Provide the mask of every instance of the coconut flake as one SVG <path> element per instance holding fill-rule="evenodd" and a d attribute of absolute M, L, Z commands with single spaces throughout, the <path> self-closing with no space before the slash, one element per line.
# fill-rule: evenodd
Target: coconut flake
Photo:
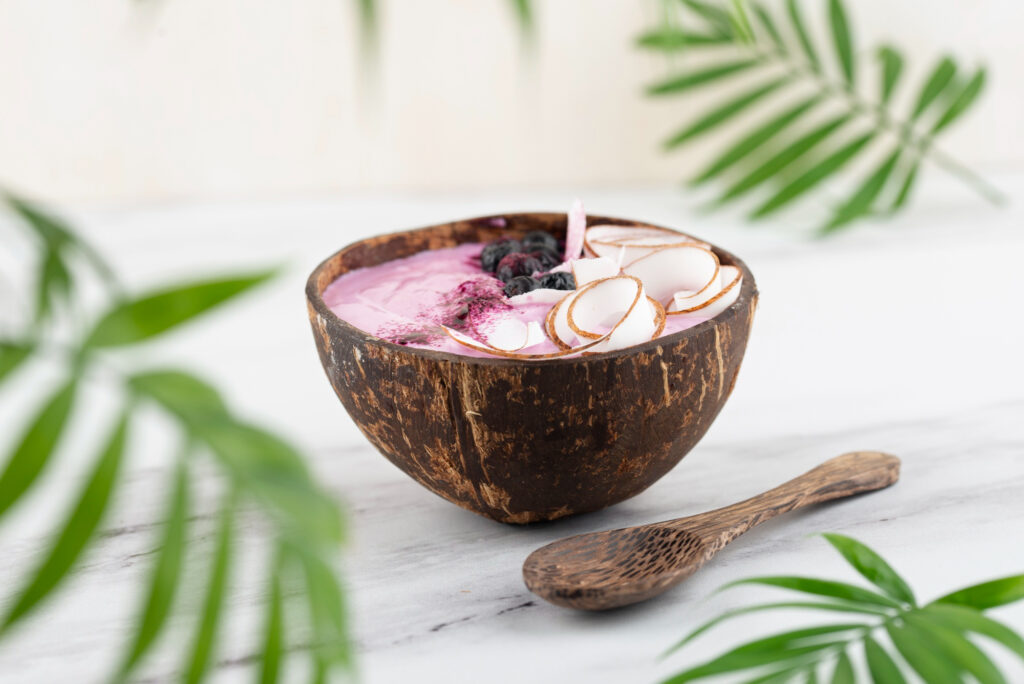
<path fill-rule="evenodd" d="M 568 218 L 564 259 L 566 261 L 580 257 L 582 253 L 585 239 L 586 225 L 586 216 L 583 204 L 581 200 L 577 198 L 574 202 L 568 214 Z"/>
<path fill-rule="evenodd" d="M 546 319 L 546 326 L 548 335 L 561 349 L 569 349 L 577 339 L 568 322 L 568 309 L 580 290 L 572 291 L 552 307 Z"/>
<path fill-rule="evenodd" d="M 484 333 L 484 341 L 486 345 L 502 351 L 517 351 L 524 348 L 529 340 L 529 329 L 526 323 L 516 318 L 503 318 L 491 325 Z"/>
<path fill-rule="evenodd" d="M 584 245 L 587 254 L 594 256 L 606 256 L 619 259 L 620 263 L 627 264 L 662 248 L 693 244 L 709 246 L 684 233 L 654 226 L 599 224 L 586 229 Z"/>
<path fill-rule="evenodd" d="M 548 288 L 539 288 L 535 290 L 510 297 L 506 300 L 513 306 L 522 306 L 536 304 L 554 304 L 563 299 L 567 291 Z"/>
<path fill-rule="evenodd" d="M 567 317 L 570 328 L 581 338 L 602 340 L 593 351 L 608 351 L 625 348 L 651 339 L 657 327 L 657 318 L 644 291 L 643 285 L 638 279 L 627 276 L 617 276 L 595 282 L 575 298 L 568 308 Z M 616 320 L 608 331 L 603 329 L 612 317 Z"/>
<path fill-rule="evenodd" d="M 504 319 L 493 326 L 487 333 L 484 341 L 479 341 L 446 326 L 441 326 L 444 331 L 457 342 L 481 352 L 497 355 L 509 354 L 533 347 L 544 342 L 546 338 L 543 330 L 538 322 L 532 321 L 525 323 L 517 319 Z"/>
<path fill-rule="evenodd" d="M 686 297 L 682 291 L 674 296 L 672 304 L 668 307 L 667 314 L 685 316 L 698 316 L 702 318 L 712 318 L 725 310 L 737 300 L 742 282 L 742 274 L 736 266 L 726 265 L 720 268 L 719 281 L 712 296 L 704 297 L 700 302 L 691 297 Z"/>
<path fill-rule="evenodd" d="M 552 268 L 547 271 L 549 273 L 564 272 L 568 273 L 572 271 L 571 261 L 565 261 Z"/>
<path fill-rule="evenodd" d="M 608 257 L 598 257 L 596 258 L 589 258 L 575 259 L 570 262 L 571 270 L 573 274 L 577 289 L 590 282 L 619 275 L 620 269 L 619 265 L 615 260 Z"/>
<path fill-rule="evenodd" d="M 661 248 L 629 264 L 623 269 L 624 273 L 639 278 L 644 284 L 649 295 L 663 304 L 673 300 L 676 293 L 699 298 L 704 297 L 703 301 L 718 293 L 719 288 L 719 262 L 716 254 L 701 246 L 693 243 L 680 246 Z"/>

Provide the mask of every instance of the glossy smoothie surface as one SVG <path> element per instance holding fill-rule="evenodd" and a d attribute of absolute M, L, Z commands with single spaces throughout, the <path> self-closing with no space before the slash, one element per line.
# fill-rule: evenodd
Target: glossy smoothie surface
<path fill-rule="evenodd" d="M 505 319 L 517 318 L 525 322 L 536 321 L 543 326 L 546 315 L 552 307 L 551 303 L 513 304 L 502 293 L 503 282 L 481 269 L 479 258 L 484 245 L 480 243 L 469 243 L 455 247 L 422 252 L 409 257 L 351 271 L 342 275 L 327 287 L 322 296 L 325 303 L 338 317 L 364 331 L 397 344 L 478 357 L 490 356 L 459 344 L 439 327 L 444 325 L 477 339 L 484 337 L 488 328 Z M 668 316 L 662 336 L 686 329 L 706 320 L 698 317 Z M 524 353 L 539 354 L 557 351 L 558 347 L 548 338 L 541 343 L 523 350 Z"/>

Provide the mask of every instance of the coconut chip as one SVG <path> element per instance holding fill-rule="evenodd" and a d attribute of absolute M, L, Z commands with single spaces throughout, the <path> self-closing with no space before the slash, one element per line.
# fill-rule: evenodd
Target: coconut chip
<path fill-rule="evenodd" d="M 577 289 L 591 282 L 598 280 L 615 276 L 620 273 L 620 266 L 614 259 L 607 257 L 599 257 L 595 258 L 589 258 L 575 259 L 569 262 Z"/>
<path fill-rule="evenodd" d="M 508 303 L 513 306 L 521 306 L 537 304 L 555 304 L 565 297 L 567 291 L 549 288 L 539 288 L 532 291 L 512 296 L 507 299 Z"/>
<path fill-rule="evenodd" d="M 667 315 L 695 315 L 704 318 L 712 318 L 722 312 L 734 303 L 739 295 L 742 278 L 742 273 L 736 266 L 725 265 L 720 267 L 718 283 L 712 288 L 705 289 L 705 296 L 698 298 L 682 291 L 675 294 L 666 311 Z"/>
<path fill-rule="evenodd" d="M 618 260 L 620 264 L 628 265 L 634 261 L 660 249 L 694 244 L 706 247 L 709 246 L 686 234 L 668 229 L 650 226 L 601 224 L 592 226 L 586 231 L 584 245 L 587 254 L 598 257 L 605 256 Z"/>
<path fill-rule="evenodd" d="M 692 242 L 683 246 L 662 247 L 627 265 L 623 270 L 627 274 L 637 277 L 643 282 L 650 296 L 663 303 L 670 301 L 676 293 L 685 291 L 695 296 L 703 295 L 709 290 L 713 290 L 708 296 L 715 294 L 719 288 L 715 287 L 719 282 L 719 262 L 717 256 L 711 251 Z"/>
<path fill-rule="evenodd" d="M 564 261 L 567 261 L 578 258 L 582 255 L 585 238 L 586 226 L 586 216 L 583 204 L 580 199 L 576 199 L 573 204 L 568 214 L 566 240 L 564 256 Z"/>

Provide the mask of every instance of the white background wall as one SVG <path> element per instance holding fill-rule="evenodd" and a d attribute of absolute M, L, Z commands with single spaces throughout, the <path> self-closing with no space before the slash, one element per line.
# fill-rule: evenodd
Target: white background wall
<path fill-rule="evenodd" d="M 504 0 L 381 0 L 383 40 L 379 72 L 368 81 L 360 67 L 353 0 L 0 0 L 0 182 L 55 201 L 141 201 L 190 198 L 312 195 L 366 188 L 437 189 L 511 184 L 536 186 L 677 180 L 696 168 L 717 145 L 710 140 L 670 156 L 660 153 L 659 142 L 695 112 L 725 94 L 717 88 L 704 89 L 689 99 L 655 101 L 641 96 L 642 85 L 666 72 L 666 60 L 634 50 L 633 37 L 654 20 L 658 5 L 652 0 L 537 0 L 538 52 L 524 61 L 508 2 Z M 1024 144 L 1017 132 L 1024 110 L 1024 55 L 1019 38 L 1024 21 L 1024 3 L 1014 0 L 850 0 L 849 4 L 862 53 L 881 40 L 891 40 L 912 55 L 911 75 L 918 76 L 947 48 L 966 64 L 986 62 L 994 72 L 981 104 L 949 134 L 944 147 L 969 162 L 988 170 L 1024 166 Z M 804 0 L 809 14 L 820 14 L 824 2 Z"/>

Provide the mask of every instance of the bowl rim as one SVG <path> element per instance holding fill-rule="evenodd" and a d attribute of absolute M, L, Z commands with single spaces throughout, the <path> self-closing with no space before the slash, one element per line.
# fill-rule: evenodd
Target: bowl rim
<path fill-rule="evenodd" d="M 714 317 L 689 328 L 622 349 L 566 358 L 527 360 L 502 357 L 478 357 L 396 344 L 365 331 L 340 318 L 327 306 L 317 285 L 323 271 L 345 252 L 369 240 L 391 238 L 433 230 L 445 225 L 460 223 L 484 223 L 499 219 L 535 217 L 542 216 L 567 220 L 567 214 L 558 212 L 511 212 L 468 218 L 376 235 L 351 242 L 333 253 L 318 264 L 308 277 L 305 290 L 307 301 L 314 312 L 327 322 L 360 339 L 367 344 L 373 344 L 398 352 L 431 360 L 484 366 L 517 367 L 538 365 L 547 367 L 578 364 L 600 360 L 614 360 L 653 350 L 701 335 L 710 328 L 719 326 L 745 310 L 750 299 L 756 301 L 758 294 L 752 273 L 743 260 L 723 248 L 690 233 L 684 233 L 707 244 L 720 257 L 725 257 L 743 273 L 740 294 L 732 305 Z M 653 223 L 600 215 L 587 215 L 587 227 L 605 222 L 643 227 L 667 228 Z"/>

